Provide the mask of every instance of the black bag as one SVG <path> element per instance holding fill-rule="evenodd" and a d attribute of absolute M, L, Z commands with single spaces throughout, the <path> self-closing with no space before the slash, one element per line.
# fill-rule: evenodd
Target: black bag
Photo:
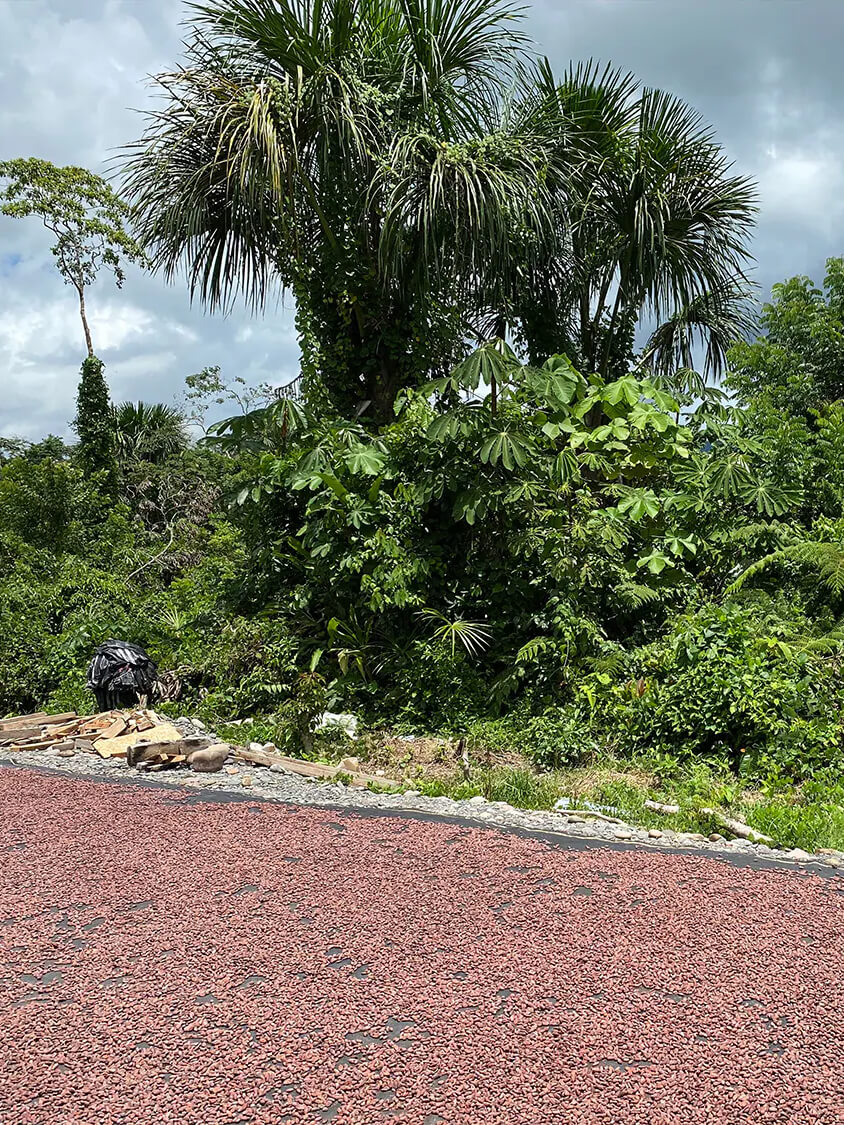
<path fill-rule="evenodd" d="M 157 668 L 143 649 L 131 643 L 112 639 L 107 641 L 96 649 L 88 670 L 87 687 L 94 692 L 100 711 L 136 706 L 142 698 L 151 696 L 157 677 Z"/>

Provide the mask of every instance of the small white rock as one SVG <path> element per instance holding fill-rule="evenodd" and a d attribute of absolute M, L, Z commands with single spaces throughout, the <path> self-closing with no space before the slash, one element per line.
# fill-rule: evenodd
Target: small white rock
<path fill-rule="evenodd" d="M 227 766 L 224 771 L 229 775 L 234 776 L 238 775 L 240 771 L 239 771 L 238 767 L 234 766 Z"/>
<path fill-rule="evenodd" d="M 252 752 L 260 752 L 262 749 L 262 744 L 253 741 L 249 743 L 248 749 Z"/>
<path fill-rule="evenodd" d="M 194 718 L 190 720 L 190 721 L 194 727 L 200 730 L 205 730 L 206 726 L 204 722 L 198 718 Z"/>
<path fill-rule="evenodd" d="M 287 772 L 286 768 L 280 763 L 275 762 L 270 765 L 270 771 L 276 773 L 282 773 L 282 774 Z"/>
<path fill-rule="evenodd" d="M 253 785 L 253 781 L 252 776 L 246 775 L 241 778 L 241 785 L 244 787 L 250 787 Z"/>
<path fill-rule="evenodd" d="M 631 830 L 624 828 L 615 828 L 613 834 L 615 838 L 621 840 L 629 840 L 632 836 Z"/>
<path fill-rule="evenodd" d="M 654 839 L 659 839 L 663 837 L 662 831 L 654 829 L 650 829 L 648 833 L 649 838 Z"/>
<path fill-rule="evenodd" d="M 476 795 L 469 799 L 468 803 L 474 805 L 479 805 L 486 804 L 486 798 L 481 795 Z"/>
<path fill-rule="evenodd" d="M 788 853 L 788 857 L 793 860 L 801 862 L 812 861 L 815 857 L 803 850 L 798 848 L 794 848 Z"/>
<path fill-rule="evenodd" d="M 275 744 L 271 742 L 267 742 L 260 747 L 261 752 L 268 753 L 277 753 L 277 748 Z"/>

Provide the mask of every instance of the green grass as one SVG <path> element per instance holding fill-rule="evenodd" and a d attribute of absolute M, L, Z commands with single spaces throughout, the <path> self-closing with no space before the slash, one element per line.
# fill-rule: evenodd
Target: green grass
<path fill-rule="evenodd" d="M 603 756 L 587 767 L 563 768 L 549 772 L 534 771 L 529 768 L 475 767 L 467 780 L 457 771 L 450 777 L 427 778 L 423 775 L 405 783 L 427 796 L 447 796 L 461 801 L 480 794 L 491 802 L 500 801 L 525 810 L 551 809 L 562 796 L 570 799 L 572 809 L 592 805 L 609 810 L 631 825 L 668 830 L 726 834 L 717 819 L 700 812 L 703 807 L 713 807 L 773 838 L 778 845 L 813 851 L 823 847 L 844 851 L 844 784 L 808 783 L 801 787 L 778 784 L 756 790 L 721 767 L 700 761 L 686 763 L 646 756 L 632 761 Z M 283 741 L 278 717 L 258 717 L 250 726 L 232 727 L 218 721 L 215 729 L 222 738 L 233 741 Z M 338 762 L 344 753 L 355 752 L 343 735 L 339 740 L 320 734 L 311 753 L 292 750 L 297 756 Z M 681 806 L 677 815 L 662 815 L 644 807 L 647 799 Z M 475 762 L 483 756 L 475 749 Z M 167 708 L 175 713 L 179 704 Z"/>
<path fill-rule="evenodd" d="M 767 796 L 759 790 L 747 790 L 734 779 L 696 764 L 669 778 L 648 777 L 644 764 L 614 761 L 588 769 L 572 769 L 540 774 L 521 769 L 474 770 L 468 780 L 456 776 L 450 780 L 415 780 L 413 787 L 428 796 L 446 796 L 459 800 L 482 794 L 488 801 L 503 801 L 515 807 L 530 810 L 551 809 L 561 797 L 569 797 L 572 809 L 594 805 L 633 825 L 674 831 L 728 834 L 717 819 L 699 810 L 711 806 L 773 838 L 778 845 L 812 851 L 822 847 L 844 850 L 844 791 L 809 787 Z M 680 813 L 667 816 L 645 808 L 647 799 L 680 806 Z"/>

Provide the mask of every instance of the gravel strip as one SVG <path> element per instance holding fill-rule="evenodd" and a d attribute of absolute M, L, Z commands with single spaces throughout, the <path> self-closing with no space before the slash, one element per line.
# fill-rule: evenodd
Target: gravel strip
<path fill-rule="evenodd" d="M 501 802 L 489 802 L 477 796 L 467 800 L 425 796 L 410 788 L 402 793 L 381 793 L 303 777 L 274 766 L 269 769 L 234 760 L 220 774 L 196 774 L 188 770 L 160 772 L 150 776 L 158 786 L 241 794 L 249 793 L 261 799 L 298 805 L 346 809 L 404 811 L 457 818 L 480 825 L 559 835 L 590 841 L 630 844 L 660 850 L 686 849 L 703 853 L 753 857 L 775 863 L 809 865 L 835 869 L 844 866 L 844 853 L 810 854 L 800 849 L 779 849 L 742 840 L 709 839 L 698 833 L 682 833 L 588 819 L 563 812 L 522 810 Z M 3 761 L 31 768 L 48 768 L 76 777 L 100 778 L 116 781 L 147 775 L 128 768 L 123 760 L 106 760 L 87 753 L 64 758 L 50 751 L 1 752 Z M 214 733 L 196 728 L 189 720 L 180 719 L 175 724 L 186 734 L 201 734 L 214 739 Z"/>

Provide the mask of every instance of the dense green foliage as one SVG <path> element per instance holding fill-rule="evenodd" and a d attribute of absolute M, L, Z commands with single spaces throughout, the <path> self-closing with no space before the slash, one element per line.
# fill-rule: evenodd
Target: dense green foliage
<path fill-rule="evenodd" d="M 284 399 L 243 410 L 193 447 L 174 411 L 131 405 L 110 412 L 117 482 L 113 499 L 85 471 L 85 443 L 69 450 L 55 442 L 9 448 L 0 470 L 0 646 L 0 708 L 82 703 L 83 670 L 94 643 L 118 633 L 148 646 L 164 667 L 179 668 L 189 696 L 211 716 L 273 715 L 290 743 L 307 742 L 310 716 L 327 707 L 358 711 L 372 724 L 416 730 L 470 731 L 490 744 L 528 750 L 540 766 L 576 763 L 600 751 L 672 761 L 707 759 L 748 777 L 800 779 L 837 772 L 842 762 L 841 598 L 844 593 L 844 528 L 841 462 L 844 416 L 822 364 L 844 336 L 837 310 L 838 261 L 831 261 L 825 296 L 801 280 L 777 288 L 758 341 L 733 347 L 728 384 L 737 400 L 726 406 L 716 392 L 685 406 L 644 368 L 613 381 L 580 374 L 564 356 L 525 367 L 501 341 L 487 344 L 445 378 L 399 395 L 396 421 L 374 433 L 361 424 Z M 195 397 L 220 398 L 226 392 L 218 371 L 190 379 Z M 810 391 L 791 376 L 793 367 L 815 374 Z"/>
<path fill-rule="evenodd" d="M 466 735 L 473 750 L 522 751 L 543 771 L 603 759 L 642 764 L 667 784 L 683 772 L 683 797 L 718 790 L 729 801 L 751 780 L 769 787 L 831 785 L 844 764 L 844 618 L 844 259 L 831 259 L 823 291 L 802 277 L 777 286 L 755 339 L 742 270 L 755 197 L 687 106 L 615 72 L 577 67 L 561 81 L 524 59 L 510 9 L 490 0 L 431 5 L 420 0 L 204 0 L 186 68 L 162 79 L 166 104 L 130 157 L 128 182 L 141 242 L 165 273 L 186 265 L 192 288 L 213 306 L 242 293 L 260 306 L 275 282 L 296 294 L 305 396 L 280 397 L 209 368 L 189 378 L 185 411 L 157 403 L 111 406 L 101 363 L 91 354 L 83 367 L 73 448 L 58 440 L 0 442 L 0 712 L 87 705 L 83 674 L 94 645 L 112 635 L 139 643 L 182 680 L 186 703 L 216 722 L 253 717 L 262 733 L 308 753 L 321 710 L 355 711 L 372 728 Z M 550 801 L 557 781 L 512 773 L 486 777 L 492 792 L 520 786 L 525 803 Z M 791 839 L 821 839 L 812 817 L 784 807 L 777 813 Z M 206 428 L 203 408 L 226 400 L 237 414 Z M 644 348 L 633 346 L 643 313 L 659 322 Z M 600 799 L 644 800 L 611 782 Z"/>
<path fill-rule="evenodd" d="M 104 376 L 104 365 L 96 356 L 90 356 L 83 362 L 77 396 L 77 411 L 73 426 L 78 438 L 77 459 L 81 467 L 90 473 L 104 473 L 109 478 L 115 469 L 115 431 L 108 388 Z"/>

